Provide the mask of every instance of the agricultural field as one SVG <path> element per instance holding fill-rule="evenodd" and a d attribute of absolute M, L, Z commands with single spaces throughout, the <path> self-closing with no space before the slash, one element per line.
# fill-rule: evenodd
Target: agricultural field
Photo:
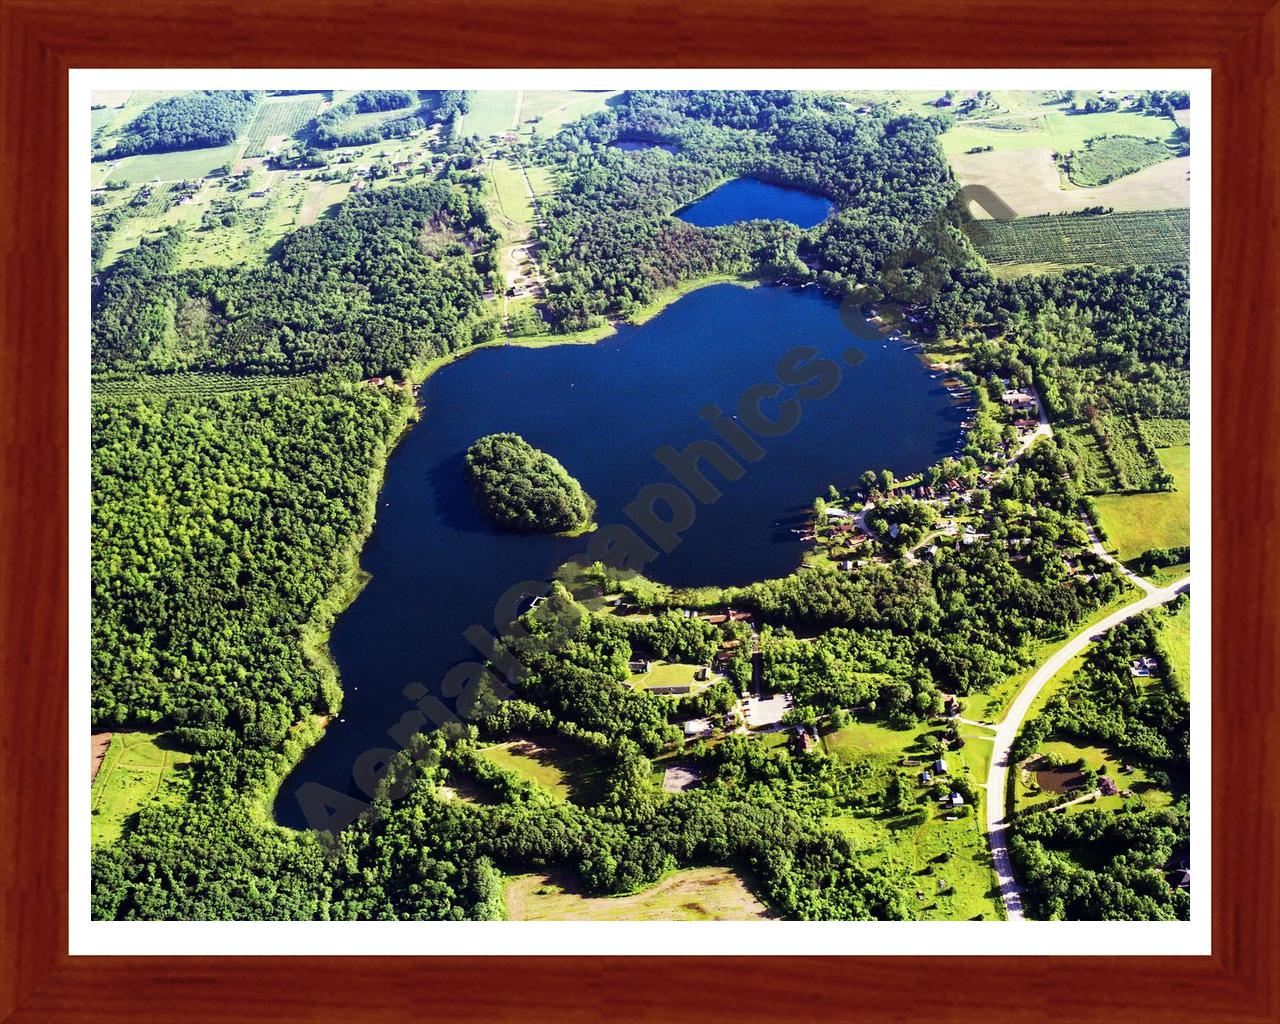
<path fill-rule="evenodd" d="M 1189 209 L 1118 213 L 1102 215 L 1062 215 L 1027 217 L 1006 222 L 987 220 L 967 224 L 966 232 L 998 276 L 1006 277 L 1080 266 L 1118 267 L 1143 264 L 1186 265 L 1189 259 Z"/>
<path fill-rule="evenodd" d="M 1190 157 L 1174 157 L 1108 184 L 1094 188 L 1068 188 L 1053 158 L 1053 148 L 1046 146 L 952 155 L 950 160 L 960 186 L 980 185 L 991 189 L 1020 217 L 1074 212 L 1097 206 L 1109 207 L 1115 211 L 1164 210 L 1190 207 Z M 973 204 L 970 211 L 978 219 L 990 218 L 990 214 Z"/>
<path fill-rule="evenodd" d="M 772 917 L 767 907 L 754 896 L 734 869 L 720 867 L 703 867 L 677 871 L 650 888 L 631 895 L 611 897 L 589 897 L 578 894 L 572 877 L 544 874 L 521 876 L 510 880 L 506 892 L 507 915 L 509 920 L 593 920 L 632 921 L 757 920 Z"/>
<path fill-rule="evenodd" d="M 985 119 L 964 119 L 942 135 L 940 141 L 944 152 L 949 157 L 966 154 L 970 149 L 991 146 L 997 151 L 1048 147 L 1051 151 L 1063 154 L 1085 148 L 1088 140 L 1110 135 L 1121 135 L 1163 142 L 1169 142 L 1177 125 L 1173 120 L 1162 116 L 1126 111 L 1076 114 L 1058 108 L 1039 113 L 1032 111 Z"/>
<path fill-rule="evenodd" d="M 560 798 L 588 804 L 594 796 L 599 779 L 600 766 L 589 752 L 570 740 L 556 736 L 522 737 L 481 749 L 481 755 L 498 765 L 543 788 Z"/>
<path fill-rule="evenodd" d="M 267 100 L 261 105 L 255 118 L 247 130 L 243 158 L 265 157 L 275 148 L 295 135 L 315 117 L 323 104 L 323 94 L 316 93 L 300 96 L 274 97 Z"/>
<path fill-rule="evenodd" d="M 121 398 L 146 395 L 151 396 L 208 397 L 244 391 L 273 390 L 306 378 L 283 375 L 237 375 L 225 372 L 198 372 L 194 371 L 162 374 L 117 375 L 94 375 L 92 382 L 91 392 L 93 400 Z"/>
<path fill-rule="evenodd" d="M 144 806 L 151 804 L 177 804 L 184 799 L 189 787 L 185 766 L 192 755 L 179 749 L 166 734 L 135 732 L 117 732 L 113 736 L 91 789 L 91 841 L 94 846 L 113 844 L 124 832 L 130 818 Z"/>
<path fill-rule="evenodd" d="M 1169 146 L 1159 141 L 1129 136 L 1106 136 L 1088 140 L 1083 148 L 1071 151 L 1062 157 L 1062 166 L 1073 184 L 1083 187 L 1094 187 L 1104 185 L 1170 158 L 1175 155 Z"/>
<path fill-rule="evenodd" d="M 1102 525 L 1107 534 L 1109 548 L 1115 550 L 1120 560 L 1127 561 L 1153 548 L 1170 548 L 1190 545 L 1190 446 L 1157 449 L 1157 456 L 1162 466 L 1174 476 L 1176 490 L 1169 492 L 1157 492 L 1142 494 L 1105 494 L 1094 499 Z"/>
<path fill-rule="evenodd" d="M 1155 486 L 1155 475 L 1160 467 L 1144 450 L 1143 439 L 1133 417 L 1100 415 L 1091 424 L 1094 439 L 1110 469 L 1115 491 L 1149 491 Z"/>
<path fill-rule="evenodd" d="M 929 743 L 942 731 L 919 726 L 900 731 L 876 722 L 856 722 L 824 736 L 822 742 L 829 755 L 857 764 L 866 764 L 870 772 L 903 771 L 916 804 L 906 815 L 849 813 L 826 819 L 824 824 L 845 834 L 856 845 L 870 851 L 872 861 L 902 867 L 915 877 L 919 916 L 923 919 L 965 920 L 979 918 L 998 919 L 1002 914 L 993 895 L 994 877 L 983 830 L 982 790 L 978 788 L 979 805 L 963 808 L 951 822 L 929 794 L 930 789 L 916 780 L 923 765 L 898 768 L 904 758 L 929 763 L 934 759 Z M 945 754 L 952 778 L 962 777 L 977 785 L 986 779 L 992 753 L 991 730 L 962 723 L 958 725 L 964 745 Z"/>

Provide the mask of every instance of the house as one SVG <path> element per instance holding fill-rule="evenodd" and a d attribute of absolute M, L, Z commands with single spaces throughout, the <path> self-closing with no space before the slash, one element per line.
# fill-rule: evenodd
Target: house
<path fill-rule="evenodd" d="M 1118 792 L 1118 787 L 1114 780 L 1108 776 L 1102 776 L 1099 780 L 1099 788 L 1103 796 L 1115 796 Z"/>
<path fill-rule="evenodd" d="M 1158 662 L 1153 657 L 1145 656 L 1131 661 L 1131 672 L 1134 677 L 1149 677 L 1158 667 Z"/>
<path fill-rule="evenodd" d="M 629 663 L 629 669 L 634 674 L 646 674 L 651 670 L 652 666 L 651 662 L 647 660 L 637 660 Z"/>
<path fill-rule="evenodd" d="M 938 774 L 946 774 L 948 770 L 946 759 L 939 758 L 934 765 L 934 771 Z"/>
<path fill-rule="evenodd" d="M 686 738 L 701 737 L 709 735 L 711 731 L 711 725 L 708 719 L 692 719 L 681 723 L 683 734 Z"/>
<path fill-rule="evenodd" d="M 709 669 L 705 666 L 701 666 L 695 672 L 695 681 L 706 681 L 709 676 Z"/>
<path fill-rule="evenodd" d="M 920 774 L 920 781 L 925 784 L 927 784 L 932 781 L 933 777 L 932 772 L 925 768 Z"/>
<path fill-rule="evenodd" d="M 949 806 L 956 807 L 963 805 L 965 802 L 963 796 L 957 791 L 952 791 L 948 800 Z"/>
<path fill-rule="evenodd" d="M 1001 400 L 1004 404 L 1012 406 L 1025 406 L 1033 404 L 1035 400 L 1034 396 L 1025 391 L 1015 389 L 1007 390 L 1002 393 Z"/>

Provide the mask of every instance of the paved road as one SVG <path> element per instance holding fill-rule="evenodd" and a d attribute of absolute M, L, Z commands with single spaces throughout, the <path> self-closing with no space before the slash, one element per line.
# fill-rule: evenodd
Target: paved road
<path fill-rule="evenodd" d="M 993 756 L 986 786 L 987 795 L 986 806 L 988 839 L 1008 920 L 1023 920 L 1022 895 L 1012 869 L 1007 843 L 1009 823 L 1006 814 L 1006 797 L 1012 747 L 1031 705 L 1042 689 L 1069 661 L 1083 650 L 1095 635 L 1102 633 L 1143 612 L 1172 600 L 1177 594 L 1190 588 L 1191 580 L 1190 575 L 1161 589 L 1146 583 L 1144 595 L 1101 621 L 1080 631 L 1059 648 L 1046 660 L 1018 694 L 1003 720 L 996 728 Z"/>

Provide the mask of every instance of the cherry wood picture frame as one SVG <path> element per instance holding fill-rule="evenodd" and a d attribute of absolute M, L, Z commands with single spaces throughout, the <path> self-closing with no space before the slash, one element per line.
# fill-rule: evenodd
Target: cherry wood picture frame
<path fill-rule="evenodd" d="M 729 5 L 569 0 L 475 3 L 248 0 L 0 0 L 0 244 L 3 250 L 0 363 L 0 581 L 0 1019 L 17 1022 L 432 1020 L 669 1021 L 689 1017 L 740 1022 L 811 1018 L 899 1021 L 1243 1022 L 1280 1020 L 1279 791 L 1273 779 L 1278 698 L 1277 547 L 1278 476 L 1277 221 L 1280 216 L 1280 8 L 1267 0 L 1119 4 L 1088 0 L 1065 6 L 998 0 L 801 0 L 777 4 L 748 0 Z M 76 67 L 875 67 L 1209 67 L 1213 74 L 1213 722 L 1213 951 L 1211 957 L 1088 957 L 1089 949 L 1050 947 L 1056 956 L 781 958 L 767 965 L 740 958 L 70 957 L 67 950 L 68 573 L 88 570 L 68 563 L 67 71 Z M 1032 932 L 1026 953 L 1040 954 L 1040 932 Z"/>

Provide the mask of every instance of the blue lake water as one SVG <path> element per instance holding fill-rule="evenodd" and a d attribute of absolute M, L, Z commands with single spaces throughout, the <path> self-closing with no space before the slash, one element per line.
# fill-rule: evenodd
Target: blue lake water
<path fill-rule="evenodd" d="M 828 397 L 800 401 L 801 421 L 785 436 L 758 439 L 766 454 L 731 483 L 706 470 L 723 497 L 701 506 L 678 546 L 645 568 L 652 578 L 678 585 L 743 583 L 786 574 L 799 565 L 804 547 L 790 529 L 829 485 L 852 486 L 863 469 L 889 468 L 902 479 L 954 451 L 964 414 L 902 342 L 857 340 L 842 323 L 837 303 L 812 288 L 739 287 L 725 284 L 694 291 L 642 326 L 625 326 L 601 343 L 532 349 L 510 346 L 483 349 L 434 373 L 422 388 L 423 418 L 402 440 L 389 461 L 374 530 L 361 558 L 372 580 L 334 625 L 330 645 L 345 692 L 343 710 L 279 792 L 275 816 L 284 825 L 304 827 L 296 787 L 312 781 L 355 795 L 351 769 L 358 755 L 374 747 L 395 747 L 386 734 L 411 706 L 401 690 L 416 681 L 436 693 L 447 669 L 477 656 L 461 634 L 474 623 L 493 629 L 495 601 L 518 581 L 546 579 L 562 563 L 585 550 L 586 540 L 498 532 L 477 510 L 463 478 L 462 458 L 474 439 L 498 431 L 514 431 L 559 459 L 598 503 L 597 523 L 629 524 L 623 509 L 645 485 L 673 481 L 653 453 L 665 444 L 682 451 L 693 441 L 717 439 L 698 411 L 711 402 L 732 413 L 746 389 L 774 381 L 779 358 L 797 345 L 811 346 L 843 367 L 840 383 Z M 778 418 L 778 402 L 796 394 L 790 385 L 760 406 L 767 417 Z M 851 348 L 866 356 L 854 367 L 840 360 Z"/>
<path fill-rule="evenodd" d="M 759 219 L 785 220 L 807 229 L 822 223 L 834 205 L 825 198 L 802 190 L 780 186 L 748 177 L 728 182 L 677 212 L 676 216 L 693 225 L 703 227 L 716 227 L 743 221 Z"/>

